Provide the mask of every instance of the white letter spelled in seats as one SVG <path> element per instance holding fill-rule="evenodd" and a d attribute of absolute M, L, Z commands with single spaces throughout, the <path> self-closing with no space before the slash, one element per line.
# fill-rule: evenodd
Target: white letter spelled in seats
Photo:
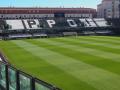
<path fill-rule="evenodd" d="M 47 22 L 50 28 L 54 27 L 52 26 L 56 24 L 57 23 L 53 20 L 47 20 Z"/>
<path fill-rule="evenodd" d="M 67 21 L 70 27 L 77 27 L 77 25 L 75 21 L 71 19 L 68 19 Z"/>

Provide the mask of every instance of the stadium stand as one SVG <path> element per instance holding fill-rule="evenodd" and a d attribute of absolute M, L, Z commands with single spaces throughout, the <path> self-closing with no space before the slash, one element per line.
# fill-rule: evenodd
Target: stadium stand
<path fill-rule="evenodd" d="M 21 20 L 6 20 L 6 22 L 9 26 L 9 30 L 15 30 L 20 29 L 24 29 L 23 25 Z"/>
<path fill-rule="evenodd" d="M 86 19 L 86 21 L 89 25 L 89 26 L 93 27 L 97 27 L 96 23 L 92 20 L 94 19 L 88 19 L 90 18 Z"/>
<path fill-rule="evenodd" d="M 94 20 L 99 27 L 105 27 L 110 26 L 107 21 L 103 18 L 96 18 L 98 19 L 94 19 Z"/>
<path fill-rule="evenodd" d="M 53 28 L 57 28 L 61 27 L 59 28 L 65 27 L 63 28 L 68 27 L 72 27 L 72 28 L 76 27 L 74 28 L 79 27 L 97 27 L 97 26 L 101 27 L 105 27 L 110 26 L 105 19 L 88 19 L 90 18 L 85 19 L 73 18 L 67 18 L 69 19 L 63 18 L 58 19 L 54 18 L 56 19 L 50 18 L 52 19 L 39 19 L 41 20 L 37 19 L 32 19 L 28 20 L 30 19 L 24 20 L 6 20 L 6 24 L 9 26 L 8 30 L 22 30 L 27 29 L 25 30 L 34 29 L 40 29 Z"/>
<path fill-rule="evenodd" d="M 27 19 L 7 20 L 1 20 L 0 23 L 1 35 L 3 38 L 4 39 L 9 39 L 24 38 L 28 38 L 45 37 L 64 36 L 75 35 L 104 35 L 108 34 L 110 35 L 114 33 L 115 27 L 116 29 L 114 22 L 113 24 L 112 20 L 108 20 L 103 18 L 79 18 L 75 17 L 77 18 L 50 18 L 32 19 Z"/>

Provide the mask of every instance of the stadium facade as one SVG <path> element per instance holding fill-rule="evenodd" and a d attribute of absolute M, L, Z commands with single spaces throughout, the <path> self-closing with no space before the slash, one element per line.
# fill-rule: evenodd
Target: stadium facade
<path fill-rule="evenodd" d="M 92 18 L 96 17 L 96 9 L 88 8 L 37 8 L 33 7 L 35 8 L 30 7 L 26 8 L 28 7 L 25 8 L 21 7 L 1 7 L 0 10 L 0 19 L 24 19 L 28 18 L 26 19 L 34 18 L 32 19 L 38 18 L 57 17 L 77 17 L 86 18 L 90 17 L 88 18 Z"/>
<path fill-rule="evenodd" d="M 100 18 L 120 18 L 120 0 L 102 0 L 102 1 L 97 7 L 97 17 Z"/>

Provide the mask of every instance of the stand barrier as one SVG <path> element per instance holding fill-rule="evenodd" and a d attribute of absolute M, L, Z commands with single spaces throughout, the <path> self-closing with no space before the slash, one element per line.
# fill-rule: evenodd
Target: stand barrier
<path fill-rule="evenodd" d="M 25 73 L 19 70 L 18 70 L 12 66 L 4 62 L 0 61 L 0 90 L 62 90 L 54 86 L 43 81 L 33 77 L 32 76 Z"/>

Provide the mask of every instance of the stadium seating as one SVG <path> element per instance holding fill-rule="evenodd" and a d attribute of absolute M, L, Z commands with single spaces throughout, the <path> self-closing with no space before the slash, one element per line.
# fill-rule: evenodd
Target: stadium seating
<path fill-rule="evenodd" d="M 7 30 L 20 30 L 27 29 L 25 30 L 34 29 L 38 29 L 53 28 L 61 28 L 70 27 L 74 28 L 79 27 L 97 27 L 97 26 L 101 27 L 105 27 L 110 26 L 105 19 L 100 19 L 102 18 L 98 19 L 93 19 L 85 18 L 87 19 L 72 18 L 62 18 L 58 19 L 60 18 L 54 18 L 56 19 L 50 18 L 52 19 L 42 19 L 38 20 L 40 19 L 36 19 L 20 20 L 6 20 L 7 25 L 9 25 L 9 29 Z"/>
<path fill-rule="evenodd" d="M 81 35 L 81 33 L 85 34 L 104 33 L 111 33 L 110 29 L 108 28 L 111 28 L 113 24 L 108 24 L 113 22 L 109 21 L 109 22 L 103 18 L 92 18 L 94 19 L 90 18 L 42 18 L 40 19 L 26 19 L 10 20 L 6 20 L 0 21 L 0 23 L 3 23 L 1 24 L 0 25 L 1 29 L 5 30 L 6 32 L 6 37 L 13 38 L 23 38 L 27 37 L 25 38 L 32 37 L 46 37 L 55 35 L 55 36 L 57 35 L 62 36 L 67 34 L 71 34 L 71 32 L 73 36 L 73 34 L 72 32 L 78 33 L 78 35 Z M 76 35 L 75 33 L 74 35 Z"/>
<path fill-rule="evenodd" d="M 94 20 L 99 27 L 106 27 L 110 26 L 104 18 L 98 18 L 94 19 Z"/>
<path fill-rule="evenodd" d="M 92 20 L 94 19 L 88 19 L 90 18 L 86 19 L 87 23 L 89 23 L 89 26 L 92 27 L 97 27 L 96 23 Z"/>
<path fill-rule="evenodd" d="M 9 30 L 14 30 L 19 29 L 17 30 L 21 29 L 24 29 L 23 25 L 21 20 L 6 20 L 6 22 L 9 26 Z"/>
<path fill-rule="evenodd" d="M 6 24 L 4 20 L 0 20 L 0 30 L 4 29 L 4 27 Z"/>

